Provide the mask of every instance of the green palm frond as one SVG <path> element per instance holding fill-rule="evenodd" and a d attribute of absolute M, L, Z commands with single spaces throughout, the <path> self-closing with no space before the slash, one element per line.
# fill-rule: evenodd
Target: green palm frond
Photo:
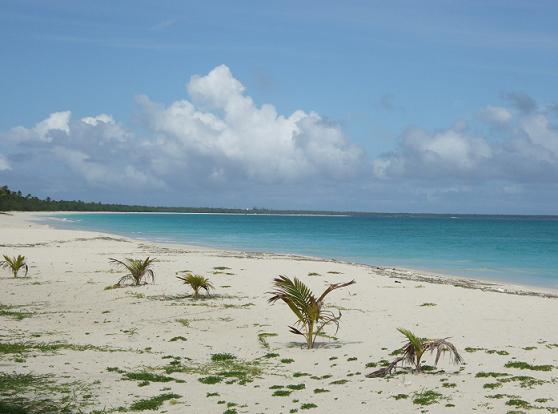
<path fill-rule="evenodd" d="M 6 256 L 8 255 L 3 255 L 4 259 L 3 261 L 0 261 L 0 266 L 4 268 L 9 269 L 12 273 L 15 278 L 21 269 L 25 269 L 25 277 L 28 273 L 28 267 L 25 256 L 20 255 L 12 257 Z"/>
<path fill-rule="evenodd" d="M 373 372 L 366 376 L 370 378 L 375 377 L 382 377 L 391 374 L 399 363 L 407 363 L 415 366 L 415 372 L 421 372 L 422 368 L 421 364 L 422 358 L 426 352 L 435 353 L 435 365 L 437 365 L 442 354 L 449 352 L 451 356 L 451 361 L 455 364 L 461 364 L 463 360 L 456 347 L 452 343 L 447 340 L 450 338 L 438 339 L 428 339 L 418 337 L 408 330 L 403 328 L 398 328 L 398 331 L 406 337 L 407 341 L 400 350 L 401 355 L 386 367 Z"/>
<path fill-rule="evenodd" d="M 336 315 L 330 311 L 324 309 L 324 298 L 332 291 L 355 283 L 355 281 L 339 284 L 331 284 L 318 299 L 305 284 L 297 278 L 292 279 L 281 275 L 274 279 L 274 290 L 269 292 L 272 296 L 268 301 L 272 304 L 279 300 L 281 300 L 286 303 L 297 318 L 294 326 L 290 326 L 290 332 L 295 334 L 305 336 L 308 348 L 313 348 L 317 335 L 328 325 L 333 324 L 339 329 L 339 320 L 342 314 Z"/>
<path fill-rule="evenodd" d="M 207 277 L 206 279 L 204 276 L 191 273 L 186 273 L 185 277 L 177 276 L 177 278 L 181 280 L 186 284 L 190 286 L 194 292 L 194 297 L 198 297 L 199 291 L 200 289 L 204 289 L 209 296 L 210 289 L 214 289 L 214 287 Z"/>
<path fill-rule="evenodd" d="M 154 258 L 147 257 L 146 259 L 137 259 L 127 258 L 123 260 L 119 260 L 114 258 L 110 258 L 110 262 L 125 268 L 129 273 L 121 278 L 116 285 L 120 285 L 127 280 L 132 280 L 132 283 L 137 286 L 139 285 L 148 283 L 149 279 L 154 283 L 154 273 L 150 266 L 157 260 Z"/>

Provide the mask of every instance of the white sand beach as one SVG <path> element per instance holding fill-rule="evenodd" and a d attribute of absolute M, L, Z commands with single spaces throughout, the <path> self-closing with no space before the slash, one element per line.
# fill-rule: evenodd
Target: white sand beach
<path fill-rule="evenodd" d="M 409 270 L 377 268 L 297 256 L 252 253 L 146 242 L 104 233 L 61 230 L 31 221 L 37 215 L 30 213 L 0 214 L 0 254 L 26 256 L 29 266 L 28 277 L 13 278 L 6 269 L 0 272 L 0 374 L 33 374 L 33 385 L 13 392 L 4 386 L 0 400 L 6 402 L 47 399 L 74 412 L 140 411 L 142 402 L 161 396 L 157 412 L 180 413 L 385 413 L 558 412 L 558 291 L 439 277 Z M 332 283 L 356 280 L 356 284 L 330 293 L 326 303 L 343 313 L 338 333 L 332 327 L 314 350 L 305 349 L 302 337 L 288 332 L 296 317 L 283 302 L 268 304 L 273 278 L 279 275 L 296 276 L 318 293 Z M 444 355 L 435 369 L 417 374 L 402 368 L 386 379 L 364 377 L 395 357 L 390 354 L 404 343 L 398 327 L 408 328 L 423 338 L 449 338 L 464 358 L 464 364 L 454 366 Z M 109 263 L 109 258 L 140 258 L 155 257 L 155 284 L 108 289 L 125 273 Z M 176 278 L 177 272 L 187 270 L 209 277 L 215 288 L 210 298 L 192 299 L 190 290 Z M 215 354 L 230 354 L 227 361 L 211 361 Z M 424 364 L 433 366 L 434 356 L 426 354 Z"/>

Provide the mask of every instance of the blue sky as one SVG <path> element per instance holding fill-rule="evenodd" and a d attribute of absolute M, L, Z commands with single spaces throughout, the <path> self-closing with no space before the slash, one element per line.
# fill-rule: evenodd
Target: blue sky
<path fill-rule="evenodd" d="M 0 181 L 26 192 L 52 197 L 152 204 L 401 211 L 557 214 L 558 144 L 558 4 L 553 1 L 478 1 L 306 2 L 208 1 L 196 3 L 173 1 L 4 1 L 0 6 L 0 104 Z"/>

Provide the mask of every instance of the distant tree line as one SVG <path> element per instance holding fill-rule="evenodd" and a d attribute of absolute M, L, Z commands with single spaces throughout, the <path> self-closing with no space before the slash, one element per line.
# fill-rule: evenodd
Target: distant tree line
<path fill-rule="evenodd" d="M 6 185 L 0 188 L 0 211 L 88 211 L 93 212 L 97 211 L 116 212 L 173 212 L 196 213 L 226 213 L 249 214 L 279 214 L 322 213 L 308 211 L 304 212 L 291 210 L 276 210 L 256 208 L 247 209 L 190 207 L 156 207 L 136 205 L 112 204 L 108 204 L 97 202 L 87 202 L 79 200 L 68 201 L 64 200 L 54 200 L 49 197 L 41 199 L 30 194 L 23 195 L 21 191 L 12 191 Z"/>
<path fill-rule="evenodd" d="M 23 195 L 21 191 L 12 191 L 5 185 L 0 188 L 0 211 L 101 211 L 124 212 L 183 212 L 200 213 L 204 212 L 225 213 L 263 213 L 272 211 L 265 209 L 247 209 L 207 208 L 183 207 L 156 207 L 136 205 L 112 204 L 108 204 L 97 202 L 87 202 L 79 200 L 54 200 L 49 197 L 41 199 L 30 194 Z"/>

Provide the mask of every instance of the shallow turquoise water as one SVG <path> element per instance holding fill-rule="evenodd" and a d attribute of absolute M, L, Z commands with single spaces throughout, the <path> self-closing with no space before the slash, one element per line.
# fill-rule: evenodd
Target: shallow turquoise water
<path fill-rule="evenodd" d="M 432 216 L 410 215 L 318 216 L 187 214 L 71 214 L 52 217 L 57 226 L 104 231 L 156 241 L 166 241 L 245 250 L 303 254 L 382 266 L 401 266 L 479 278 L 558 288 L 558 218 L 510 216 Z"/>

